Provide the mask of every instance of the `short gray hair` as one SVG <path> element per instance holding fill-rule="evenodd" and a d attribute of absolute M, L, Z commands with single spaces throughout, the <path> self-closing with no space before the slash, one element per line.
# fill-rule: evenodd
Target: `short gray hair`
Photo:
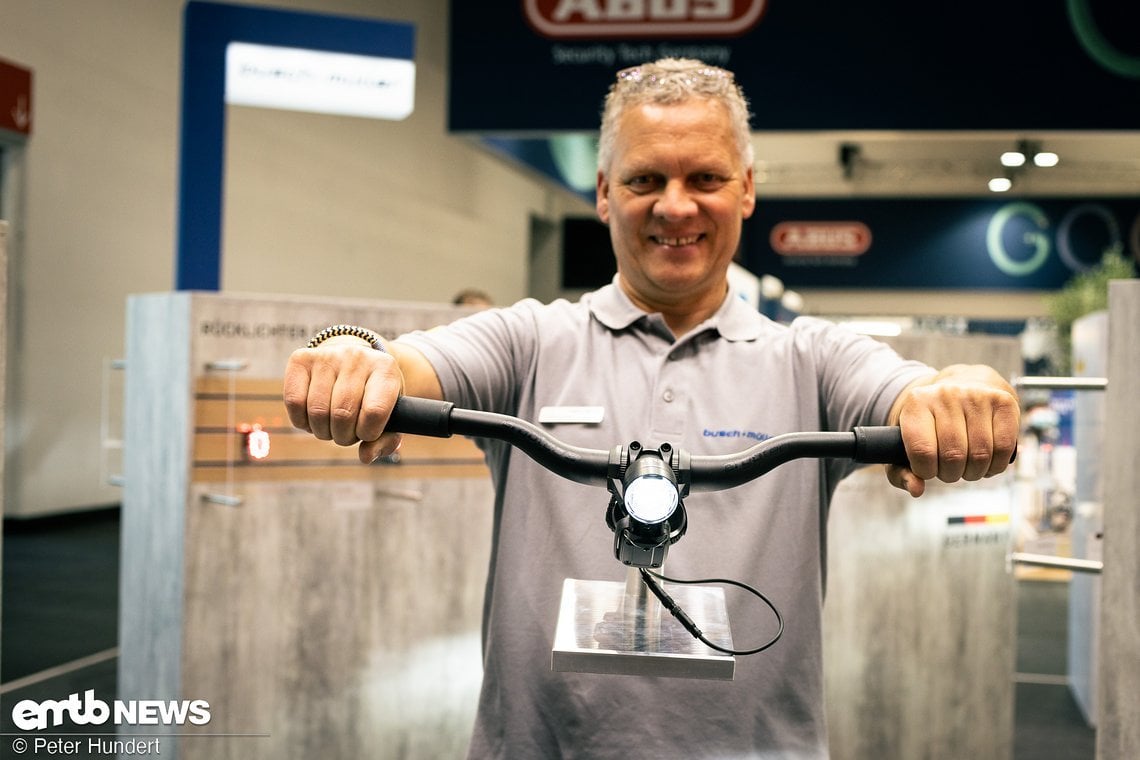
<path fill-rule="evenodd" d="M 743 167 L 747 169 L 753 166 L 754 154 L 751 138 L 749 104 L 731 72 L 695 59 L 663 58 L 656 61 L 620 71 L 605 98 L 598 149 L 598 169 L 608 172 L 612 160 L 617 125 L 622 114 L 630 107 L 648 104 L 672 105 L 699 98 L 721 102 L 727 108 Z"/>

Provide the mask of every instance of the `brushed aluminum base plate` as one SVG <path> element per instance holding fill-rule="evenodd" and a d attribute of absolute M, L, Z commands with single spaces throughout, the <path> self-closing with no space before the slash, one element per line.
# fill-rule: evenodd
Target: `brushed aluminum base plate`
<path fill-rule="evenodd" d="M 636 582 L 626 582 L 565 579 L 550 668 L 558 672 L 674 677 L 696 679 L 733 680 L 736 657 L 710 648 L 692 636 L 660 603 L 638 578 Z M 723 588 L 664 584 L 667 590 L 710 641 L 719 646 L 731 649 L 732 643 Z"/>

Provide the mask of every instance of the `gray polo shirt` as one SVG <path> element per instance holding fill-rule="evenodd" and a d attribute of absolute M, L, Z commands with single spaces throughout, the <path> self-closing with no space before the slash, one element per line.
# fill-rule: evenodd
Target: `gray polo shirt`
<path fill-rule="evenodd" d="M 838 460 L 792 462 L 751 483 L 732 490 L 688 497 L 689 532 L 670 550 L 667 573 L 680 578 L 726 577 L 749 583 L 769 596 L 785 618 L 784 638 L 764 653 L 737 658 L 735 681 L 727 682 L 550 672 L 550 656 L 564 577 L 623 581 L 626 569 L 612 557 L 612 534 L 605 524 L 606 492 L 558 478 L 499 442 L 481 441 L 496 487 L 494 535 L 484 612 L 484 677 L 470 756 L 474 758 L 790 758 L 821 758 L 827 755 L 821 655 L 821 626 L 827 504 L 836 483 L 854 467 Z M 402 337 L 425 355 L 437 371 L 446 398 L 459 406 L 511 414 L 535 422 L 542 406 L 601 406 L 605 416 L 600 425 L 548 424 L 551 434 L 574 445 L 603 450 L 635 440 L 653 447 L 665 441 L 699 455 L 735 453 L 768 436 L 797 431 L 847 430 L 857 425 L 884 424 L 894 398 L 909 383 L 932 372 L 926 366 L 901 359 L 887 346 L 817 319 L 801 318 L 790 327 L 772 323 L 731 293 L 714 317 L 677 339 L 658 315 L 641 312 L 614 282 L 574 303 L 523 301 L 509 308 L 485 311 L 437 330 Z M 771 613 L 751 597 L 729 592 L 728 611 L 735 647 L 748 648 L 767 641 L 776 628 Z"/>

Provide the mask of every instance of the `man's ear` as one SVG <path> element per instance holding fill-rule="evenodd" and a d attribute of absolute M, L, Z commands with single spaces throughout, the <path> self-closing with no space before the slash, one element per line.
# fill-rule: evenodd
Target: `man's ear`
<path fill-rule="evenodd" d="M 755 210 L 756 204 L 756 200 L 753 169 L 750 167 L 745 174 L 744 193 L 742 212 L 743 218 L 747 219 L 751 217 Z"/>
<path fill-rule="evenodd" d="M 600 169 L 597 174 L 596 197 L 596 210 L 601 221 L 607 224 L 609 223 L 608 194 L 609 188 L 609 183 L 604 173 Z"/>

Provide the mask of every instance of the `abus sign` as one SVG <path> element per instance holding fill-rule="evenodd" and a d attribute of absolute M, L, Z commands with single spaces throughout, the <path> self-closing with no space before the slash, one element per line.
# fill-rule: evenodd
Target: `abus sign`
<path fill-rule="evenodd" d="M 764 13 L 768 0 L 523 0 L 526 18 L 535 30 L 545 36 L 553 38 L 655 37 L 724 37 L 741 35 L 754 27 Z"/>
<path fill-rule="evenodd" d="M 836 222 L 782 222 L 775 225 L 770 234 L 769 239 L 772 249 L 781 256 L 859 256 L 866 252 L 871 245 L 872 237 L 870 228 L 862 222 L 834 221 Z"/>

